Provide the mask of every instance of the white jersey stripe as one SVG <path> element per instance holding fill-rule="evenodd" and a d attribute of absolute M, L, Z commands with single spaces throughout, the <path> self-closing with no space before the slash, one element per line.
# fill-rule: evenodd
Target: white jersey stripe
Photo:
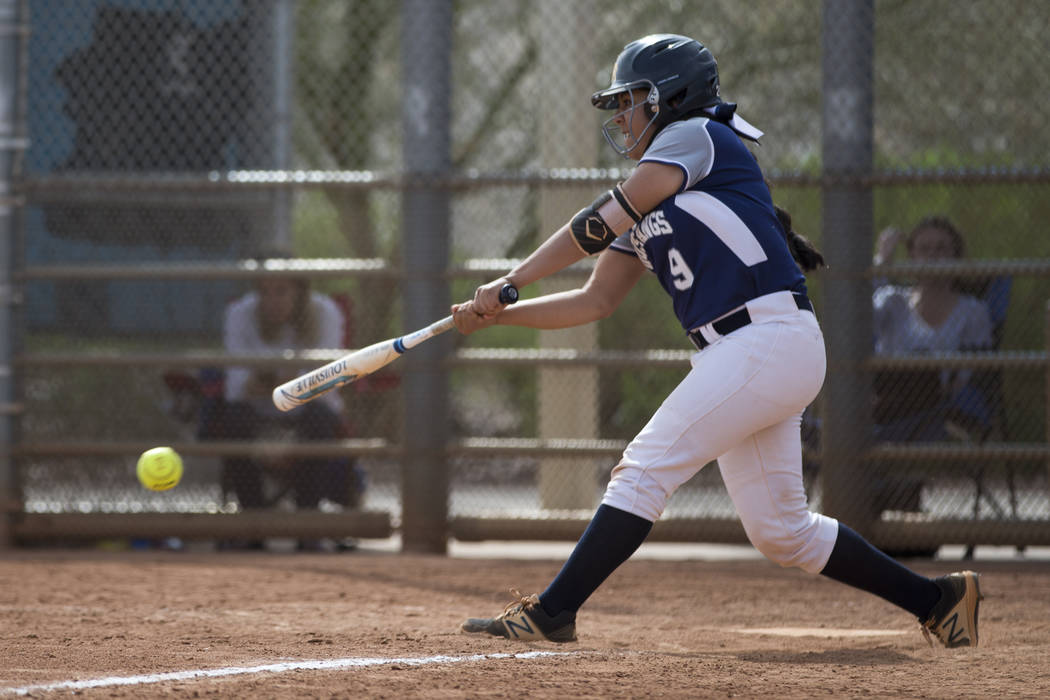
<path fill-rule="evenodd" d="M 754 266 L 769 259 L 756 237 L 735 212 L 715 197 L 707 193 L 698 191 L 688 191 L 675 196 L 674 205 L 698 220 L 706 226 L 747 266 Z"/>

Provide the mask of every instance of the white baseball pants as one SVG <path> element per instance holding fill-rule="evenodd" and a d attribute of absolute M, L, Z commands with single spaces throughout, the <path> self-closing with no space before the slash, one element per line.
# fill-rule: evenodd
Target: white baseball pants
<path fill-rule="evenodd" d="M 751 543 L 767 557 L 783 566 L 794 566 L 815 574 L 824 568 L 837 538 L 838 521 L 809 511 L 803 483 L 800 428 L 801 412 L 818 394 L 826 371 L 824 339 L 813 313 L 796 309 L 788 296 L 789 304 L 772 304 L 773 310 L 749 303 L 753 323 L 717 340 L 691 357 L 691 370 L 626 449 L 613 473 L 602 503 L 656 522 L 674 491 L 711 461 L 717 460 L 727 489 Z"/>

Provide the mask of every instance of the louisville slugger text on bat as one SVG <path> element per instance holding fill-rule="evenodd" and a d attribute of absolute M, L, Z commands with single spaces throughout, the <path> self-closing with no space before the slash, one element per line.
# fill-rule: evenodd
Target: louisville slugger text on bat
<path fill-rule="evenodd" d="M 451 315 L 418 330 L 397 338 L 385 340 L 355 351 L 321 367 L 278 386 L 273 390 L 272 399 L 275 406 L 283 412 L 304 404 L 334 389 L 351 383 L 380 369 L 395 360 L 408 350 L 455 327 Z M 515 303 L 518 298 L 518 291 L 513 285 L 507 284 L 500 290 L 500 301 L 505 304 Z"/>

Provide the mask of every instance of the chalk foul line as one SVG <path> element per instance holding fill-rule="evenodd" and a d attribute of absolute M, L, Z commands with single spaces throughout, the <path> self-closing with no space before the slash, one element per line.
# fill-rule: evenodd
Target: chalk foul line
<path fill-rule="evenodd" d="M 33 693 L 66 690 L 81 690 L 104 687 L 154 684 L 172 681 L 181 681 L 262 673 L 280 673 L 303 670 L 327 670 L 389 665 L 421 666 L 431 664 L 447 664 L 505 659 L 526 659 L 572 655 L 578 652 L 529 651 L 518 653 L 501 653 L 460 656 L 439 655 L 424 657 L 403 657 L 393 658 L 371 657 L 359 657 L 281 662 L 254 666 L 237 666 L 129 676 L 116 676 L 86 680 L 63 681 L 14 687 L 0 687 L 0 695 L 26 695 Z"/>

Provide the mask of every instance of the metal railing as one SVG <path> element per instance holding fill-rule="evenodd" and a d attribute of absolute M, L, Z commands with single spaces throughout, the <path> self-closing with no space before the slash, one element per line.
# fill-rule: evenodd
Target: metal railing
<path fill-rule="evenodd" d="M 305 273 L 321 276 L 398 276 L 398 271 L 382 260 L 333 259 L 284 261 L 134 266 L 62 266 L 28 267 L 17 273 L 20 281 L 47 279 L 194 279 L 253 278 Z M 455 351 L 442 362 L 446 369 L 486 366 L 535 369 L 541 366 L 629 369 L 662 367 L 687 369 L 691 351 L 674 349 L 581 351 L 569 348 L 467 348 Z M 174 367 L 227 366 L 277 367 L 326 362 L 340 355 L 341 348 L 264 356 L 235 356 L 216 351 L 165 353 L 92 352 L 30 353 L 13 358 L 18 368 L 75 367 Z M 857 456 L 864 461 L 881 463 L 924 462 L 932 473 L 952 473 L 954 463 L 984 461 L 991 471 L 1036 460 L 1050 463 L 1050 448 L 1044 443 L 922 444 L 882 443 Z M 1029 522 L 1023 529 L 1013 522 L 925 519 L 909 522 L 875 522 L 869 525 L 874 537 L 926 546 L 956 538 L 991 543 L 1043 544 L 1050 540 L 1050 523 Z M 444 456 L 476 459 L 499 457 L 526 458 L 559 457 L 617 459 L 625 445 L 623 440 L 510 438 L 465 438 L 446 444 Z M 322 456 L 349 455 L 398 460 L 404 456 L 404 446 L 367 438 L 312 443 L 234 442 L 177 442 L 172 447 L 188 456 Z M 993 351 L 914 356 L 870 357 L 864 363 L 865 370 L 912 368 L 972 368 L 1040 370 L 1046 373 L 1050 392 L 1050 360 L 1046 351 Z M 512 538 L 557 539 L 577 536 L 585 526 L 586 518 L 543 518 L 537 522 L 513 518 L 464 516 L 449 519 L 449 534 L 460 539 Z M 962 262 L 923 266 L 902 264 L 872 269 L 871 275 L 904 274 L 911 276 L 1050 276 L 1050 262 L 1037 260 Z M 133 456 L 152 446 L 146 442 L 77 440 L 66 442 L 21 442 L 12 446 L 11 457 L 102 457 Z M 14 532 L 29 539 L 120 532 L 119 517 L 107 514 L 103 527 L 86 525 L 87 515 L 65 518 L 55 514 L 23 514 Z M 653 539 L 675 541 L 693 539 L 742 541 L 742 534 L 733 520 L 672 518 L 655 529 Z M 189 513 L 178 518 L 130 515 L 126 531 L 138 531 L 140 517 L 150 521 L 147 530 L 162 528 L 187 536 L 210 531 Z M 448 278 L 495 276 L 515 264 L 515 260 L 478 260 L 469 260 L 448 272 Z M 334 516 L 329 523 L 341 532 L 349 527 L 360 536 L 392 533 L 396 525 L 390 520 L 385 531 L 371 516 L 361 521 Z M 229 536 L 248 533 L 260 523 L 255 520 L 238 524 L 220 524 L 219 531 Z M 325 520 L 319 514 L 304 522 L 304 532 L 315 532 Z M 590 272 L 585 266 L 562 273 L 580 278 Z M 204 520 L 213 524 L 217 515 L 202 514 Z M 299 532 L 291 525 L 281 525 L 281 531 Z M 807 453 L 807 458 L 819 462 L 820 453 Z M 1050 338 L 1050 313 L 1046 329 Z"/>

